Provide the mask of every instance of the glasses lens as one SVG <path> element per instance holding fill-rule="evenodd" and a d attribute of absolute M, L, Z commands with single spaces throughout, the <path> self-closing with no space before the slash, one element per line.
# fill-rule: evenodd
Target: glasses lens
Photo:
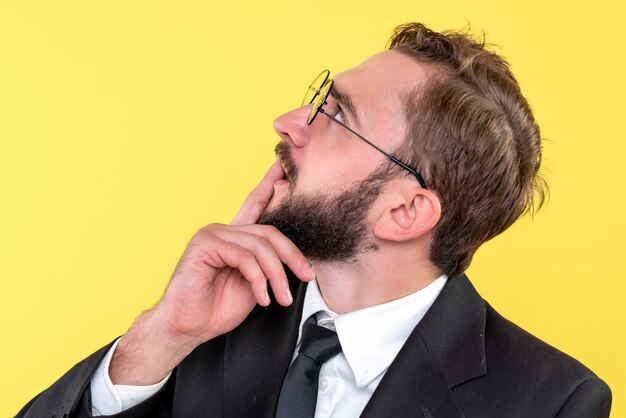
<path fill-rule="evenodd" d="M 307 123 L 310 125 L 314 120 L 318 113 L 320 108 L 325 103 L 329 93 L 333 85 L 333 80 L 328 80 L 318 91 L 318 93 L 313 100 L 312 105 L 311 111 Z"/>
<path fill-rule="evenodd" d="M 327 80 L 330 74 L 328 70 L 324 70 L 318 75 L 308 88 L 302 102 L 302 106 L 310 105 L 319 95 L 320 90 Z"/>

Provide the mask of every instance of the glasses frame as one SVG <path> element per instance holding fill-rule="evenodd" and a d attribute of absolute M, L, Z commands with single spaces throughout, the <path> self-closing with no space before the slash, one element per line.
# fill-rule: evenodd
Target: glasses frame
<path fill-rule="evenodd" d="M 307 121 L 307 125 L 311 125 L 319 113 L 326 115 L 329 119 L 343 127 L 362 140 L 387 157 L 391 161 L 410 173 L 414 176 L 422 188 L 428 190 L 425 180 L 419 172 L 397 158 L 383 150 L 365 137 L 324 111 L 323 106 L 327 103 L 327 99 L 332 89 L 334 83 L 333 79 L 329 79 L 330 74 L 330 70 L 324 70 L 316 77 L 309 87 L 303 99 L 302 106 L 313 105 Z M 322 79 L 321 85 L 317 88 L 315 83 Z M 314 92 L 313 97 L 307 101 L 310 92 Z"/>

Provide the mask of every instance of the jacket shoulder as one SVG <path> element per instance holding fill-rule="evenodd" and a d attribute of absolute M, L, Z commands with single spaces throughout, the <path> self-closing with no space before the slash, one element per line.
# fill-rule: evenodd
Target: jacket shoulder
<path fill-rule="evenodd" d="M 97 351 L 73 367 L 50 387 L 35 397 L 26 405 L 22 409 L 15 417 L 26 417 L 59 416 L 57 417 L 69 416 L 72 411 L 76 410 L 89 383 L 91 376 L 114 342 L 111 343 Z"/>
<path fill-rule="evenodd" d="M 607 384 L 579 361 L 534 336 L 502 316 L 486 302 L 485 349 L 487 372 L 484 380 L 494 393 L 494 398 L 511 405 L 518 404 L 515 416 L 601 417 L 608 417 L 611 404 L 611 392 Z"/>
<path fill-rule="evenodd" d="M 506 365 L 508 370 L 515 371 L 522 375 L 540 373 L 532 378 L 543 377 L 547 383 L 569 383 L 575 386 L 588 378 L 598 378 L 593 372 L 577 360 L 536 337 L 502 316 L 486 302 L 485 345 L 488 365 L 490 369 Z"/>

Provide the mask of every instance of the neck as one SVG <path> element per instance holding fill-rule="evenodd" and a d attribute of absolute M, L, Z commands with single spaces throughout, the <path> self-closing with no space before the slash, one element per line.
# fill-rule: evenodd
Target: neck
<path fill-rule="evenodd" d="M 413 254 L 411 259 L 399 259 L 396 252 L 396 257 L 385 257 L 380 254 L 367 253 L 355 262 L 336 262 L 332 263 L 312 262 L 322 296 L 330 309 L 338 314 L 342 314 L 392 301 L 404 297 L 425 287 L 439 277 L 441 273 L 425 259 L 421 261 Z"/>

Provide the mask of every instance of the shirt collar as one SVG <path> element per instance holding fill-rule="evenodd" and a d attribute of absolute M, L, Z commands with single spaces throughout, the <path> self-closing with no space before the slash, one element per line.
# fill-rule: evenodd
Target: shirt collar
<path fill-rule="evenodd" d="M 382 304 L 339 315 L 329 309 L 322 296 L 316 281 L 311 282 L 307 287 L 299 330 L 310 316 L 320 312 L 317 317 L 318 324 L 336 330 L 342 347 L 343 353 L 355 377 L 355 385 L 360 388 L 369 384 L 387 369 L 410 335 L 437 297 L 448 279 L 446 275 L 442 275 L 425 287 L 400 299 Z M 297 341 L 299 347 L 300 334 Z"/>

